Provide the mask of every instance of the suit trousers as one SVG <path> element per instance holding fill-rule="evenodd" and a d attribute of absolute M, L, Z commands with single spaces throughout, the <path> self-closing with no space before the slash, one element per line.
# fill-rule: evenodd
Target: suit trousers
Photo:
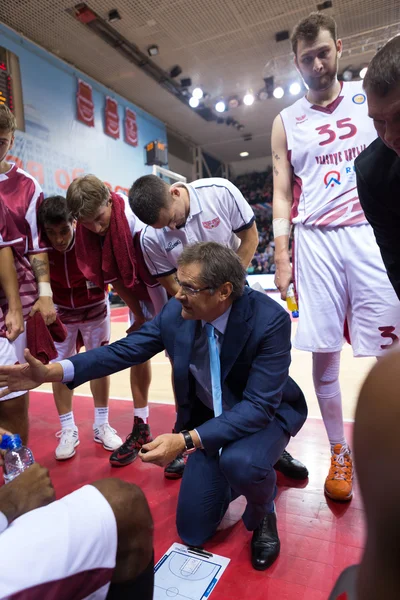
<path fill-rule="evenodd" d="M 231 501 L 242 495 L 247 499 L 247 505 L 242 518 L 247 529 L 251 531 L 257 528 L 267 513 L 271 511 L 273 501 L 276 495 L 276 474 L 273 468 L 291 438 L 275 418 L 266 428 L 223 446 L 221 457 L 218 453 L 209 457 L 204 450 L 198 450 L 189 456 L 182 480 L 178 501 L 176 520 L 178 533 L 185 544 L 196 546 L 201 545 L 214 535 Z"/>

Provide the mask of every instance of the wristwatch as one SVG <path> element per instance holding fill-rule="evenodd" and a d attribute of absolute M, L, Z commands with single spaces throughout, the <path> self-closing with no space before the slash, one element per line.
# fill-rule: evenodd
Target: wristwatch
<path fill-rule="evenodd" d="M 182 430 L 180 433 L 183 435 L 185 443 L 185 450 L 187 454 L 190 454 L 196 451 L 196 447 L 195 446 L 192 438 L 188 430 Z"/>

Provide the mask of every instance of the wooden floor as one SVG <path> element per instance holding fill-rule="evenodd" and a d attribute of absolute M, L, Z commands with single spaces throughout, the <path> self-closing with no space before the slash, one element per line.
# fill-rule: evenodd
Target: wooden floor
<path fill-rule="evenodd" d="M 258 572 L 251 567 L 250 558 L 251 535 L 240 520 L 246 503 L 242 497 L 232 503 L 216 536 L 205 546 L 207 550 L 230 558 L 231 562 L 211 595 L 211 600 L 326 600 L 339 574 L 345 567 L 359 562 L 364 544 L 364 516 L 359 492 L 356 484 L 354 498 L 350 503 L 338 504 L 327 500 L 322 492 L 329 462 L 329 449 L 325 441 L 325 432 L 321 419 L 309 419 L 299 434 L 290 443 L 288 449 L 306 463 L 310 476 L 306 482 L 295 482 L 278 475 L 278 491 L 276 506 L 281 544 L 281 553 L 274 565 L 265 572 Z M 150 505 L 155 525 L 155 559 L 159 559 L 175 541 L 180 541 L 175 526 L 175 511 L 180 482 L 165 480 L 161 468 L 136 461 L 127 467 L 116 469 L 109 465 L 109 453 L 93 441 L 93 404 L 90 398 L 76 396 L 75 401 L 75 420 L 79 427 L 80 443 L 75 456 L 70 460 L 60 463 L 55 460 L 54 451 L 58 441 L 54 435 L 59 427 L 57 416 L 51 394 L 40 392 L 31 392 L 31 419 L 30 446 L 37 461 L 48 468 L 59 498 L 85 484 L 107 477 L 118 477 L 137 484 L 143 489 Z M 132 417 L 131 406 L 122 401 L 110 400 L 110 421 L 123 438 L 130 430 Z M 174 406 L 154 403 L 151 410 L 151 425 L 153 436 L 165 432 L 165 424 L 174 422 Z M 352 424 L 345 424 L 346 434 L 351 440 Z"/>

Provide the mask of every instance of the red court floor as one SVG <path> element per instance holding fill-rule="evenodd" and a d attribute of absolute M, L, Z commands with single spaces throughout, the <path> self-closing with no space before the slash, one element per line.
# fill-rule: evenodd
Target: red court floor
<path fill-rule="evenodd" d="M 243 498 L 232 504 L 224 520 L 223 528 L 205 548 L 232 560 L 212 594 L 212 600 L 250 599 L 255 600 L 326 600 L 339 573 L 347 566 L 359 562 L 364 541 L 364 524 L 361 500 L 357 487 L 352 502 L 345 504 L 336 504 L 326 500 L 322 490 L 328 466 L 328 447 L 322 421 L 311 418 L 297 437 L 290 443 L 289 450 L 306 464 L 310 473 L 309 481 L 301 484 L 279 477 L 278 481 L 279 489 L 276 502 L 281 543 L 281 554 L 275 564 L 266 572 L 258 572 L 252 569 L 249 558 L 251 534 L 247 532 L 239 518 L 244 508 Z M 37 461 L 49 468 L 58 498 L 89 482 L 106 477 L 120 477 L 141 486 L 148 498 L 155 524 L 155 552 L 157 561 L 174 541 L 179 541 L 175 526 L 175 505 L 180 482 L 164 480 L 162 468 L 151 465 L 144 465 L 138 460 L 126 468 L 116 469 L 109 466 L 109 453 L 92 441 L 93 404 L 89 397 L 76 397 L 74 402 L 75 420 L 80 429 L 80 445 L 74 458 L 62 463 L 55 461 L 54 452 L 57 441 L 54 435 L 58 428 L 58 420 L 51 393 L 31 392 L 31 422 L 30 445 Z M 129 433 L 132 422 L 132 402 L 111 400 L 110 421 L 122 437 Z M 153 436 L 170 430 L 173 424 L 174 408 L 168 405 L 150 404 L 150 420 Z M 351 438 L 351 425 L 347 425 L 347 435 Z"/>

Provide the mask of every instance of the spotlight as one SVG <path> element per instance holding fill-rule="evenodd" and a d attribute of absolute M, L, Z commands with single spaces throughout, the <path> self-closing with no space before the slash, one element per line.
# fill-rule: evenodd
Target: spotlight
<path fill-rule="evenodd" d="M 268 99 L 269 96 L 267 90 L 264 88 L 258 92 L 258 96 L 259 100 L 263 101 L 264 100 Z"/>
<path fill-rule="evenodd" d="M 367 67 L 365 67 L 361 69 L 359 73 L 359 77 L 363 80 L 367 72 Z"/>
<path fill-rule="evenodd" d="M 275 38 L 276 42 L 284 41 L 289 39 L 289 32 L 288 30 L 284 30 L 279 32 L 278 31 L 275 35 Z"/>
<path fill-rule="evenodd" d="M 228 103 L 229 108 L 233 109 L 238 107 L 240 103 L 239 98 L 236 96 L 232 96 L 234 97 L 229 98 Z"/>
<path fill-rule="evenodd" d="M 175 78 L 179 76 L 182 72 L 182 70 L 180 66 L 179 65 L 175 65 L 175 66 L 171 68 L 170 73 L 169 73 L 171 78 Z"/>
<path fill-rule="evenodd" d="M 344 81 L 348 82 L 352 80 L 353 78 L 353 74 L 351 70 L 349 69 L 347 69 L 343 71 L 342 77 Z"/>
<path fill-rule="evenodd" d="M 237 124 L 236 126 L 239 131 L 245 130 L 243 129 L 245 128 L 244 125 L 240 124 Z"/>
<path fill-rule="evenodd" d="M 244 96 L 243 101 L 246 106 L 251 106 L 254 102 L 255 99 L 253 94 L 250 92 L 249 92 Z"/>
<path fill-rule="evenodd" d="M 245 157 L 249 156 L 249 152 L 245 151 L 241 152 L 240 153 L 240 157 Z"/>
<path fill-rule="evenodd" d="M 157 45 L 150 45 L 147 49 L 149 56 L 157 56 L 159 53 L 159 49 Z"/>
<path fill-rule="evenodd" d="M 197 108 L 199 105 L 199 99 L 192 96 L 189 101 L 189 105 L 193 108 Z"/>
<path fill-rule="evenodd" d="M 181 85 L 183 88 L 187 88 L 191 87 L 192 83 L 192 82 L 191 78 L 184 78 L 182 79 L 181 80 Z"/>
<path fill-rule="evenodd" d="M 215 105 L 215 110 L 220 113 L 224 112 L 226 110 L 226 106 L 224 101 L 220 100 L 222 101 L 218 101 Z"/>
<path fill-rule="evenodd" d="M 193 89 L 192 95 L 193 97 L 199 99 L 199 100 L 204 97 L 202 96 L 204 95 L 203 90 L 199 87 L 197 87 Z"/>
<path fill-rule="evenodd" d="M 279 86 L 275 88 L 273 92 L 273 96 L 277 99 L 281 99 L 284 95 L 284 89 L 281 87 Z"/>
<path fill-rule="evenodd" d="M 216 122 L 218 123 L 216 124 L 222 124 L 224 123 L 224 119 L 222 117 L 218 117 Z"/>
<path fill-rule="evenodd" d="M 296 95 L 300 93 L 301 89 L 301 87 L 299 83 L 297 82 L 293 82 L 290 86 L 289 91 L 291 95 Z"/>
<path fill-rule="evenodd" d="M 117 9 L 113 9 L 109 11 L 108 16 L 108 20 L 111 24 L 112 23 L 122 19 Z"/>
<path fill-rule="evenodd" d="M 267 97 L 270 98 L 273 96 L 274 84 L 274 76 L 272 76 L 264 78 L 265 85 L 265 89 L 267 93 Z"/>

